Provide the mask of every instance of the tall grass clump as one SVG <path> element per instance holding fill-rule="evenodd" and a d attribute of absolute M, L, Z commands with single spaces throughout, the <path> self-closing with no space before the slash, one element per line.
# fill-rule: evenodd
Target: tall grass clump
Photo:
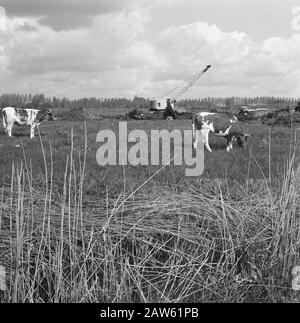
<path fill-rule="evenodd" d="M 3 187 L 0 196 L 0 265 L 6 269 L 6 290 L 0 292 L 0 302 L 294 302 L 298 300 L 299 294 L 291 288 L 291 271 L 299 262 L 299 224 L 300 170 L 294 164 L 294 158 L 292 154 L 283 175 L 280 187 L 273 189 L 268 181 L 237 187 L 232 187 L 216 182 L 213 187 L 209 184 L 197 185 L 187 181 L 183 188 L 175 190 L 166 189 L 145 194 L 139 187 L 130 193 L 125 190 L 118 195 L 99 199 L 85 195 L 85 181 L 87 140 L 81 154 L 74 148 L 73 139 L 65 165 L 64 177 L 59 189 L 53 185 L 54 170 L 51 145 L 46 146 L 40 139 L 41 151 L 44 157 L 44 179 L 36 185 L 34 169 L 25 151 L 23 164 L 12 164 L 11 183 L 9 187 Z"/>

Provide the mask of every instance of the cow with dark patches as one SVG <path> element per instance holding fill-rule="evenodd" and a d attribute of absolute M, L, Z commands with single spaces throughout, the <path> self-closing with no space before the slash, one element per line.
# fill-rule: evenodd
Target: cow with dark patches
<path fill-rule="evenodd" d="M 227 143 L 227 151 L 230 152 L 233 148 L 233 140 L 236 140 L 239 146 L 243 147 L 245 142 L 249 136 L 248 134 L 245 134 L 241 131 L 239 123 L 235 116 L 230 116 L 226 114 L 218 113 L 201 112 L 193 115 L 193 121 L 192 125 L 193 129 L 194 147 L 196 149 L 199 138 L 199 134 L 201 133 L 203 142 L 207 150 L 210 152 L 212 151 L 209 145 L 209 133 L 211 132 L 214 134 L 225 138 Z"/>
<path fill-rule="evenodd" d="M 39 126 L 43 122 L 48 120 L 52 121 L 56 120 L 51 110 L 43 111 L 35 109 L 23 109 L 11 107 L 7 107 L 2 110 L 3 124 L 6 134 L 10 137 L 12 136 L 12 129 L 14 124 L 20 125 L 26 125 L 30 126 L 30 138 L 34 138 L 34 133 L 35 127 Z"/>

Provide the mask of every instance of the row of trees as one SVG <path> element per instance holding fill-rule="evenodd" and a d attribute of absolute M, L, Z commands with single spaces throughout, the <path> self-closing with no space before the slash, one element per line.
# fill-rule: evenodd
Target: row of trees
<path fill-rule="evenodd" d="M 53 109 L 60 108 L 66 109 L 87 108 L 132 108 L 136 107 L 141 108 L 145 108 L 149 106 L 149 100 L 142 98 L 136 96 L 134 99 L 122 98 L 94 98 L 96 97 L 77 99 L 59 98 L 55 97 L 49 98 L 42 94 L 24 94 L 2 94 L 0 97 L 0 106 L 1 108 L 9 106 L 18 107 L 45 108 Z"/>
<path fill-rule="evenodd" d="M 136 108 L 143 109 L 149 107 L 149 99 L 147 99 L 136 96 L 132 99 L 124 98 L 94 98 L 96 97 L 77 99 L 59 98 L 55 97 L 49 98 L 42 94 L 2 94 L 0 97 L 0 106 L 1 108 L 9 106 L 54 109 L 60 108 L 65 109 L 88 108 L 100 109 L 103 108 L 124 108 L 131 109 Z M 299 98 L 265 97 L 247 98 L 235 97 L 225 98 L 215 98 L 187 99 L 178 101 L 176 105 L 188 108 L 200 108 L 198 107 L 210 108 L 216 106 L 223 106 L 230 107 L 240 105 L 288 105 L 293 106 L 300 100 Z"/>
<path fill-rule="evenodd" d="M 230 97 L 226 98 L 218 97 L 211 97 L 213 98 L 208 97 L 194 100 L 189 99 L 185 100 L 181 100 L 180 103 L 184 105 L 204 105 L 221 106 L 225 106 L 229 107 L 241 105 L 252 105 L 256 106 L 265 105 L 293 105 L 300 101 L 300 98 L 282 97 L 264 96 L 259 97 L 255 97 L 251 98 L 243 97 Z"/>

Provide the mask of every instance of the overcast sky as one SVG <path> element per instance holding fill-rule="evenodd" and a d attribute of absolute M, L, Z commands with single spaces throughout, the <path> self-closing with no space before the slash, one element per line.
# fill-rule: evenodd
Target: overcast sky
<path fill-rule="evenodd" d="M 294 6 L 300 6 L 300 0 L 125 0 L 0 0 L 0 5 L 6 9 L 6 29 L 0 29 L 0 93 L 8 92 L 31 93 L 41 92 L 48 96 L 65 96 L 73 98 L 96 96 L 97 97 L 132 97 L 136 95 L 148 97 L 159 96 L 180 85 L 194 73 L 202 69 L 208 64 L 213 64 L 210 72 L 204 76 L 183 97 L 228 96 L 300 96 L 300 30 L 292 29 L 292 20 L 298 16 L 291 13 Z M 0 27 L 3 16 L 0 9 Z"/>

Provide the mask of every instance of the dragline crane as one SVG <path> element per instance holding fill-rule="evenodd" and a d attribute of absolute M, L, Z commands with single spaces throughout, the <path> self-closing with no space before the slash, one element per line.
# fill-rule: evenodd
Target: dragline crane
<path fill-rule="evenodd" d="M 207 65 L 204 69 L 199 72 L 195 74 L 188 80 L 186 85 L 178 91 L 174 92 L 179 88 L 174 89 L 166 94 L 160 99 L 154 99 L 150 100 L 150 110 L 163 110 L 167 107 L 168 103 L 172 106 L 173 109 L 175 109 L 175 103 L 177 99 L 191 88 L 198 80 L 202 75 L 206 73 L 211 66 L 212 65 Z M 173 98 L 170 98 L 170 94 L 172 93 L 175 92 L 171 97 Z"/>

